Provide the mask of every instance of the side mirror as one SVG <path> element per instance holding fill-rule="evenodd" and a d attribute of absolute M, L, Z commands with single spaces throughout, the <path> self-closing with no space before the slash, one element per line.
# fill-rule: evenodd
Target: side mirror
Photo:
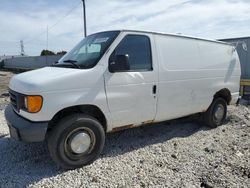
<path fill-rule="evenodd" d="M 110 60 L 109 63 L 109 71 L 113 73 L 116 72 L 122 72 L 130 70 L 129 61 L 129 55 L 127 54 L 125 55 L 116 55 L 114 59 L 115 60 Z"/>

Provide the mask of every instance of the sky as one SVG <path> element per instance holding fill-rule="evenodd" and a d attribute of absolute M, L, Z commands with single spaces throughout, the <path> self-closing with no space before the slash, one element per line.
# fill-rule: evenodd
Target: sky
<path fill-rule="evenodd" d="M 175 33 L 197 37 L 212 39 L 219 39 L 237 37 L 250 36 L 250 0 L 154 0 L 85 0 L 87 9 L 87 30 L 89 34 L 101 31 L 117 29 L 126 29 L 143 30 L 170 33 Z M 83 39 L 83 21 L 82 0 L 77 0 L 0 0 L 0 55 L 17 55 L 21 53 L 20 44 L 20 40 L 23 40 L 25 53 L 28 55 L 39 55 L 42 49 L 46 49 L 47 43 L 47 26 L 48 28 L 48 49 L 56 52 L 64 50 L 68 51 Z"/>

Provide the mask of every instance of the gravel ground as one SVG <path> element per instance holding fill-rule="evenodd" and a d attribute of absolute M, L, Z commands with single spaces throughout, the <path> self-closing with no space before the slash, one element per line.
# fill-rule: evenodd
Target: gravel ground
<path fill-rule="evenodd" d="M 26 144 L 9 139 L 8 129 L 3 114 L 3 110 L 0 110 L 0 187 L 93 187 L 199 187 L 250 187 L 250 107 L 243 103 L 237 107 L 235 106 L 230 106 L 227 120 L 225 124 L 215 129 L 209 129 L 196 117 L 191 117 L 162 123 L 152 126 L 146 126 L 107 135 L 107 138 L 104 150 L 100 158 L 91 165 L 76 170 L 68 171 L 64 171 L 55 165 L 50 158 L 45 143 L 31 144 Z M 5 97 L 2 103 L 2 109 L 8 101 Z"/>
<path fill-rule="evenodd" d="M 249 187 L 250 183 L 250 109 L 242 105 L 237 107 L 233 106 L 230 107 L 227 123 L 216 129 L 207 129 L 202 123 L 191 118 L 162 123 L 157 125 L 132 129 L 108 135 L 105 148 L 100 158 L 91 165 L 72 171 L 63 171 L 52 162 L 48 154 L 45 143 L 37 144 L 26 144 L 15 141 L 9 138 L 7 126 L 3 116 L 3 111 L 0 111 L 0 154 L 1 158 L 0 163 L 1 168 L 0 179 L 0 187 L 86 187 L 157 187 L 198 187 L 202 186 L 225 187 Z"/>
<path fill-rule="evenodd" d="M 0 97 L 4 92 L 5 94 L 8 88 L 9 79 L 13 76 L 13 73 L 4 71 L 0 71 Z"/>
<path fill-rule="evenodd" d="M 0 110 L 3 110 L 5 105 L 7 104 L 9 100 L 6 97 L 8 93 L 8 84 L 10 79 L 13 75 L 13 73 L 4 71 L 0 71 Z"/>

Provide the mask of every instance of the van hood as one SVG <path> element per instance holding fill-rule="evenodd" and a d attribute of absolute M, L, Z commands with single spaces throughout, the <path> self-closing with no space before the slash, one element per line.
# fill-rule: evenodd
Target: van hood
<path fill-rule="evenodd" d="M 77 69 L 67 68 L 49 67 L 39 69 L 19 74 L 13 77 L 12 78 L 9 85 L 10 89 L 23 94 L 30 94 L 37 95 L 43 92 L 49 92 L 61 90 L 66 91 L 66 90 L 79 89 L 89 87 L 93 84 L 94 80 L 95 79 L 91 79 L 93 74 L 93 69 Z"/>

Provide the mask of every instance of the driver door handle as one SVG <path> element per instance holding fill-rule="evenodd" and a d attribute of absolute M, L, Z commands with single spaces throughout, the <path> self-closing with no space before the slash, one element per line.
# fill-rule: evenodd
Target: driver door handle
<path fill-rule="evenodd" d="M 152 92 L 154 94 L 156 94 L 157 88 L 157 86 L 155 85 L 153 85 Z"/>

